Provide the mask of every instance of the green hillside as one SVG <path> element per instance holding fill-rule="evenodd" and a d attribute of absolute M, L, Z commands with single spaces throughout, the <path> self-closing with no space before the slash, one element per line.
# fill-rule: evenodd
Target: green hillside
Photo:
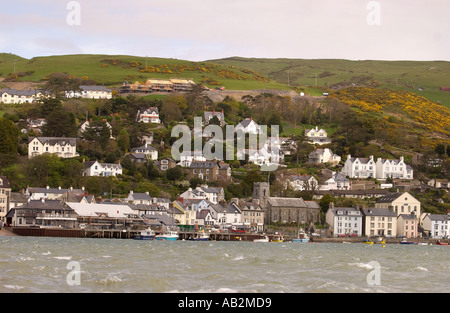
<path fill-rule="evenodd" d="M 347 86 L 366 86 L 389 88 L 394 90 L 398 89 L 415 92 L 431 100 L 450 107 L 450 92 L 443 92 L 438 89 L 443 86 L 450 87 L 450 62 L 444 61 L 356 61 L 332 59 L 318 59 L 314 60 L 298 59 L 264 59 L 232 57 L 227 59 L 211 60 L 211 62 L 224 65 L 233 65 L 237 67 L 248 68 L 260 73 L 265 76 L 280 83 L 296 87 L 300 86 L 321 87 L 336 89 Z"/>
<path fill-rule="evenodd" d="M 191 78 L 197 83 L 206 85 L 210 87 L 223 86 L 229 89 L 249 90 L 254 89 L 288 89 L 288 87 L 275 81 L 271 81 L 259 74 L 248 69 L 240 68 L 230 65 L 220 65 L 209 62 L 195 62 L 173 59 L 143 57 L 116 55 L 71 55 L 40 57 L 36 57 L 29 60 L 10 54 L 0 54 L 0 76 L 12 81 L 25 81 L 40 82 L 54 72 L 62 72 L 78 77 L 93 80 L 100 84 L 112 86 L 118 86 L 125 80 L 132 82 L 137 81 L 144 81 L 149 78 L 163 78 L 167 79 L 172 77 Z"/>
<path fill-rule="evenodd" d="M 53 72 L 63 72 L 77 77 L 89 79 L 108 86 L 118 86 L 125 80 L 130 82 L 143 81 L 149 78 L 169 78 L 173 77 L 192 78 L 196 83 L 206 85 L 211 88 L 219 86 L 237 90 L 272 89 L 297 89 L 313 95 L 320 95 L 324 89 L 337 90 L 347 86 L 379 87 L 414 92 L 430 100 L 444 105 L 450 108 L 450 92 L 440 91 L 439 87 L 450 87 L 450 61 L 354 61 L 338 59 L 265 59 L 236 57 L 198 62 L 174 59 L 117 55 L 71 55 L 38 57 L 27 59 L 12 54 L 0 53 L 0 76 L 10 81 L 24 81 L 41 82 Z"/>

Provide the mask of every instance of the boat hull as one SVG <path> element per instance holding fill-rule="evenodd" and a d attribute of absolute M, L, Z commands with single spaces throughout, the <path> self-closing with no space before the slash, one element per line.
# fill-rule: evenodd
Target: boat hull
<path fill-rule="evenodd" d="M 154 240 L 155 238 L 155 236 L 153 235 L 148 236 L 144 235 L 138 235 L 136 236 L 132 239 L 137 240 Z"/>
<path fill-rule="evenodd" d="M 159 235 L 161 236 L 156 236 L 155 240 L 166 241 L 174 241 L 178 240 L 178 236 L 171 236 Z"/>
<path fill-rule="evenodd" d="M 302 243 L 308 243 L 309 241 L 309 239 L 296 238 L 291 240 L 293 241 L 291 242 Z"/>

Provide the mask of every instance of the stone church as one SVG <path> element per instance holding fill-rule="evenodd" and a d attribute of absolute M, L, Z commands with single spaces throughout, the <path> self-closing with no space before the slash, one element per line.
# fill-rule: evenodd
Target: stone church
<path fill-rule="evenodd" d="M 279 223 L 286 224 L 308 224 L 320 222 L 320 206 L 314 201 L 306 201 L 300 198 L 270 197 L 270 185 L 266 182 L 254 182 L 253 198 L 259 201 L 260 206 L 265 210 L 265 224 Z"/>

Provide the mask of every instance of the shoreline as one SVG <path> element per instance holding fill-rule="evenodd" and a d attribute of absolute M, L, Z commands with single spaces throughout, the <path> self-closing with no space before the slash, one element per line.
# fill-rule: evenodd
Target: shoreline
<path fill-rule="evenodd" d="M 1 228 L 0 231 L 0 236 L 8 237 L 15 236 L 20 236 L 14 233 L 13 232 L 11 227 L 11 230 L 6 228 Z"/>

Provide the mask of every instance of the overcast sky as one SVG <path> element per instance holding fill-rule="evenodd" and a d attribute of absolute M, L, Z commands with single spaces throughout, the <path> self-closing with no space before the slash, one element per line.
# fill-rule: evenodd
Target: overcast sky
<path fill-rule="evenodd" d="M 14 0 L 2 5 L 0 12 L 0 52 L 14 53 L 27 58 L 38 56 L 69 54 L 120 54 L 183 59 L 197 61 L 234 56 L 277 58 L 338 58 L 356 60 L 370 59 L 377 60 L 450 60 L 450 0 L 444 0 L 273 0 L 142 0 L 127 1 L 107 0 Z"/>

